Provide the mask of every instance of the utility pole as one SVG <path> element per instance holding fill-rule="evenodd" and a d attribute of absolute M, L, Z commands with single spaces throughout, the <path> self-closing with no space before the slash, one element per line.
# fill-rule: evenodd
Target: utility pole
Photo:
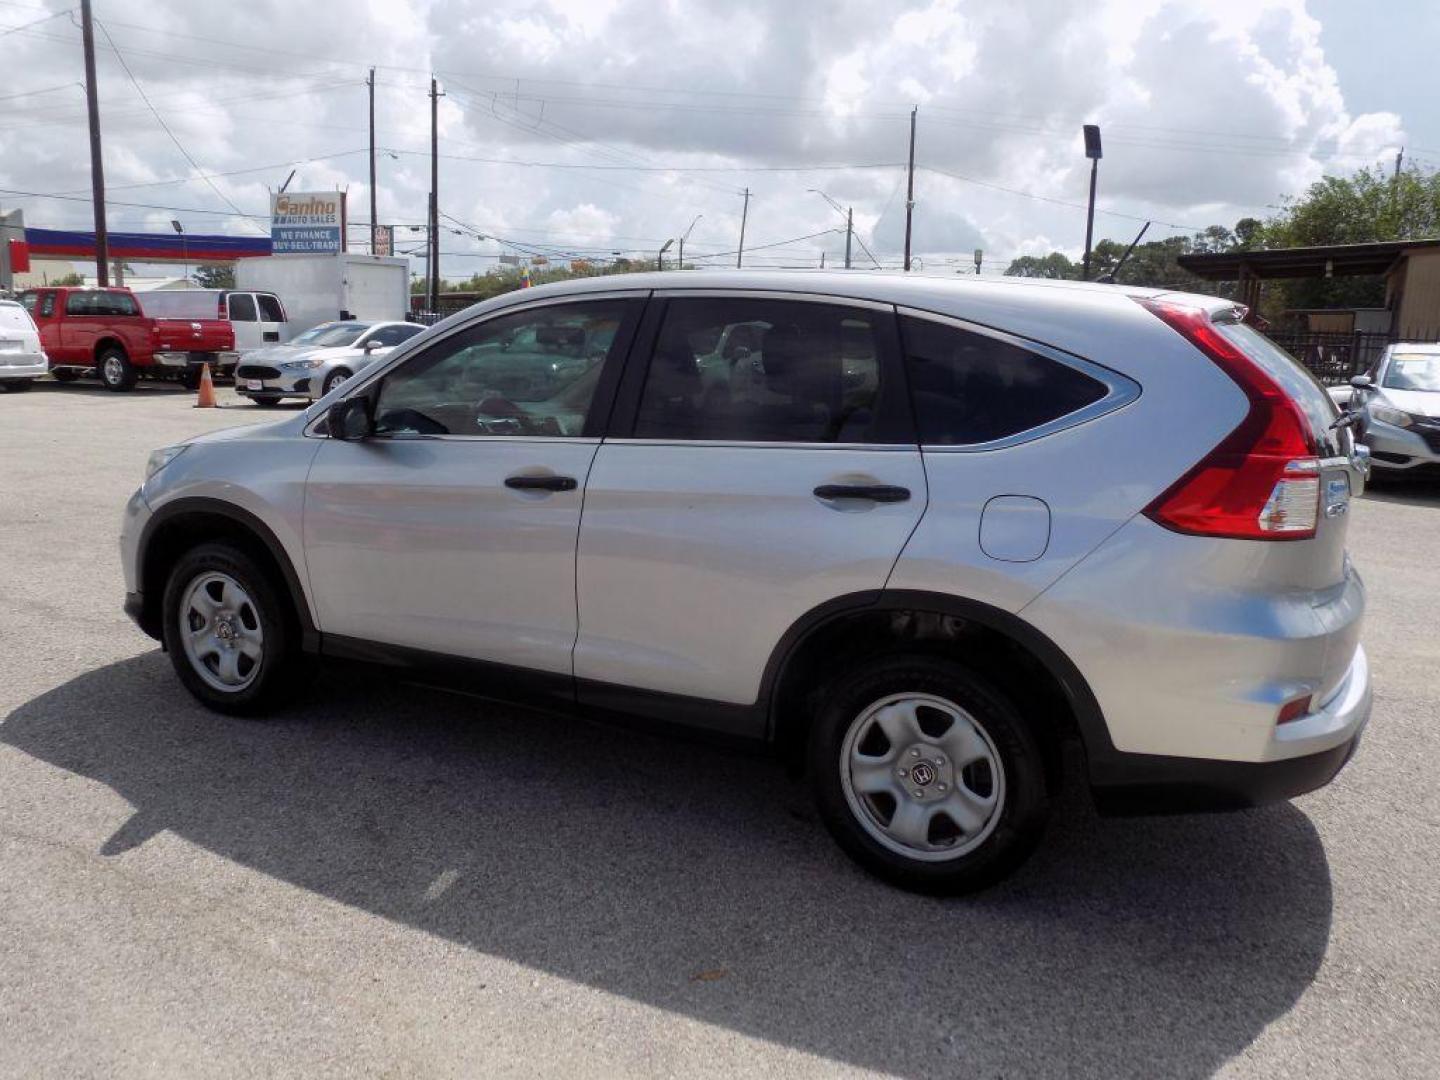
<path fill-rule="evenodd" d="M 1098 125 L 1083 125 L 1083 131 L 1086 157 L 1090 159 L 1092 164 L 1089 186 L 1089 196 L 1087 214 L 1086 235 L 1082 269 L 1082 280 L 1090 281 L 1090 272 L 1093 232 L 1093 220 L 1095 208 L 1098 162 L 1102 156 L 1100 130 Z"/>
<path fill-rule="evenodd" d="M 918 107 L 912 107 L 910 122 L 909 151 L 904 249 L 904 271 L 910 271 L 912 262 L 912 226 L 914 202 L 914 176 L 915 154 L 916 122 Z"/>
<path fill-rule="evenodd" d="M 748 214 L 748 204 L 750 196 L 750 192 L 748 186 L 743 192 L 744 202 L 742 210 L 742 220 L 740 230 L 739 244 L 737 251 L 737 268 L 743 267 L 743 251 L 744 239 Z"/>
<path fill-rule="evenodd" d="M 685 232 L 679 239 L 677 258 L 678 265 L 677 268 L 683 270 L 684 266 L 683 252 L 685 243 L 694 227 L 703 216 L 703 214 L 697 214 Z"/>
<path fill-rule="evenodd" d="M 431 107 L 431 181 L 429 227 L 430 234 L 427 260 L 428 304 L 430 312 L 438 312 L 440 260 L 439 243 L 438 176 L 438 101 L 439 93 L 436 79 L 432 76 L 430 89 Z"/>
<path fill-rule="evenodd" d="M 1402 166 L 1404 153 L 1404 149 L 1402 146 L 1396 154 L 1393 181 L 1398 183 L 1398 181 Z"/>
<path fill-rule="evenodd" d="M 847 222 L 845 254 L 845 269 L 851 268 L 851 249 L 853 233 L 853 207 L 847 209 L 847 214 L 846 218 Z"/>
<path fill-rule="evenodd" d="M 92 198 L 94 214 L 97 284 L 103 288 L 109 285 L 109 253 L 106 220 L 103 165 L 96 79 L 93 22 L 90 0 L 81 0 L 82 30 L 92 176 Z"/>
<path fill-rule="evenodd" d="M 367 80 L 369 100 L 369 182 L 370 204 L 370 254 L 375 255 L 377 248 L 378 227 L 377 218 L 376 163 L 375 132 L 375 68 L 371 66 Z"/>

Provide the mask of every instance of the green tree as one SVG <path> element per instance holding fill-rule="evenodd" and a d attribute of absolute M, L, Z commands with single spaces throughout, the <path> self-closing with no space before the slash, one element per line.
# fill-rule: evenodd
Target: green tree
<path fill-rule="evenodd" d="M 233 289 L 236 282 L 234 264 L 219 264 L 217 265 L 200 265 L 196 267 L 192 275 L 195 282 L 202 288 L 225 289 Z"/>
<path fill-rule="evenodd" d="M 1022 256 L 1014 260 L 1004 272 L 1009 276 L 1055 279 L 1078 279 L 1080 275 L 1080 268 L 1061 252 L 1053 252 L 1045 256 Z"/>

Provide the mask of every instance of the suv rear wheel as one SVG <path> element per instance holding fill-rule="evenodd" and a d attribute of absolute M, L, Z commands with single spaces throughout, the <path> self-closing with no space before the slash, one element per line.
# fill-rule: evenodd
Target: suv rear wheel
<path fill-rule="evenodd" d="M 190 550 L 177 562 L 167 584 L 163 600 L 165 644 L 178 676 L 193 695 L 210 708 L 226 713 L 255 714 L 272 708 L 293 694 L 308 666 L 298 647 L 300 635 L 278 584 L 247 552 L 226 543 L 209 543 Z"/>
<path fill-rule="evenodd" d="M 1042 755 L 1030 728 L 1004 695 L 961 665 L 930 655 L 885 658 L 856 670 L 830 689 L 810 734 L 809 761 L 819 813 L 840 845 L 865 868 L 896 885 L 927 892 L 956 893 L 982 888 L 1002 878 L 1022 862 L 1038 841 L 1049 809 Z"/>
<path fill-rule="evenodd" d="M 106 390 L 116 392 L 130 391 L 138 378 L 136 370 L 122 350 L 111 347 L 101 353 L 97 360 L 97 368 L 100 379 Z"/>

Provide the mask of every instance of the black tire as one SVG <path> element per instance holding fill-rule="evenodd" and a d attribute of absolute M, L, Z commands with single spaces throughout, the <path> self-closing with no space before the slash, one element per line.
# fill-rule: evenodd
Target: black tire
<path fill-rule="evenodd" d="M 33 385 L 33 379 L 6 379 L 0 381 L 0 388 L 6 392 L 15 393 L 27 391 L 31 389 Z"/>
<path fill-rule="evenodd" d="M 337 385 L 351 378 L 353 374 L 347 369 L 341 368 L 333 371 L 327 375 L 322 385 L 322 396 L 329 393 Z"/>
<path fill-rule="evenodd" d="M 251 399 L 256 406 L 264 408 L 277 407 L 281 399 L 279 396 L 264 396 L 252 395 Z"/>
<path fill-rule="evenodd" d="M 75 381 L 81 377 L 81 372 L 74 369 L 56 369 L 51 371 L 51 375 L 57 382 L 64 383 L 70 383 Z"/>
<path fill-rule="evenodd" d="M 138 373 L 123 350 L 110 346 L 97 357 L 97 374 L 104 388 L 113 392 L 127 392 L 133 388 L 138 378 Z"/>
<path fill-rule="evenodd" d="M 186 371 L 181 375 L 179 380 L 185 389 L 191 391 L 197 391 L 200 385 L 201 379 L 201 370 L 197 367 L 186 368 Z"/>
<path fill-rule="evenodd" d="M 1006 877 L 1028 857 L 1040 838 L 1050 809 L 1043 758 L 1033 732 L 1012 703 L 998 690 L 958 662 L 919 653 L 879 659 L 847 674 L 829 689 L 816 716 L 808 743 L 808 764 L 818 812 L 840 846 L 866 870 L 900 887 L 925 893 L 956 894 L 982 889 Z M 847 792 L 849 769 L 846 742 L 849 731 L 875 704 L 899 695 L 922 695 L 951 703 L 967 714 L 1001 766 L 999 778 L 986 771 L 997 804 L 971 840 L 955 828 L 956 836 L 926 840 L 958 847 L 956 856 L 934 851 L 933 860 L 901 853 L 875 837 L 886 829 L 873 803 L 857 793 L 855 806 Z M 933 787 L 921 789 L 906 780 L 903 786 L 936 797 L 941 788 L 932 769 Z M 905 747 L 882 748 L 876 753 L 906 755 Z M 958 790 L 966 773 L 949 775 Z M 914 763 L 908 756 L 899 756 L 893 764 Z M 942 812 L 939 824 L 953 823 Z M 870 806 L 869 827 L 862 819 Z M 937 765 L 947 760 L 937 752 Z"/>
<path fill-rule="evenodd" d="M 270 712 L 295 696 L 315 669 L 312 661 L 300 652 L 300 628 L 284 593 L 285 586 L 247 552 L 226 542 L 200 544 L 183 555 L 173 568 L 163 595 L 163 634 L 166 648 L 180 681 L 204 706 L 226 714 L 258 715 Z M 219 687 L 198 672 L 196 663 L 203 664 L 215 675 L 215 666 L 192 658 L 186 647 L 181 622 L 189 617 L 181 608 L 193 584 L 208 575 L 223 575 L 239 585 L 247 599 L 235 618 L 257 625 L 262 637 L 262 656 L 245 675 L 250 681 L 232 690 Z"/>

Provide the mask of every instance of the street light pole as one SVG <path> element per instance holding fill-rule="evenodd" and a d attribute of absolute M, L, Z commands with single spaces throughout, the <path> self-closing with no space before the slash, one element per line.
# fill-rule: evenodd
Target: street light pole
<path fill-rule="evenodd" d="M 675 242 L 674 237 L 666 240 L 657 253 L 657 259 L 656 270 L 663 270 L 663 258 L 664 254 Z"/>
<path fill-rule="evenodd" d="M 1100 131 L 1098 125 L 1083 125 L 1086 157 L 1092 161 L 1090 176 L 1085 245 L 1082 268 L 1082 279 L 1088 281 L 1090 276 L 1093 230 L 1093 223 L 1096 195 L 1098 161 L 1102 155 Z"/>

